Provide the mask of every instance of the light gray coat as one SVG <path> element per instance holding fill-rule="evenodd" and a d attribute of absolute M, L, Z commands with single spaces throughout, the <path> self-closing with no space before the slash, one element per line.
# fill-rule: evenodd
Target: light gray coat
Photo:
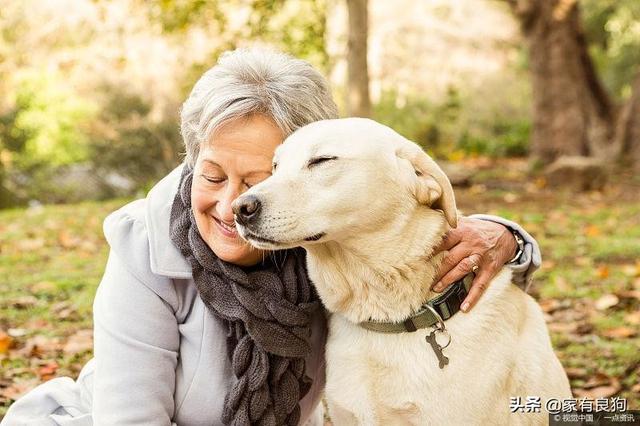
<path fill-rule="evenodd" d="M 93 425 L 173 425 L 190 426 L 219 424 L 224 397 L 233 377 L 226 351 L 225 331 L 219 321 L 209 312 L 197 293 L 189 265 L 169 239 L 169 213 L 177 189 L 181 170 L 180 166 L 159 182 L 145 198 L 132 202 L 108 216 L 104 223 L 104 232 L 111 249 L 104 276 L 98 288 L 94 303 L 94 358 L 85 365 L 76 381 L 66 377 L 56 378 L 38 386 L 13 404 L 0 426 L 37 425 L 88 426 Z M 325 317 L 321 311 L 314 319 L 312 335 L 313 354 L 307 359 L 307 374 L 315 380 L 312 388 L 301 402 L 302 423 L 322 424 L 321 410 L 317 410 L 324 384 L 324 366 L 323 349 L 326 338 Z M 526 240 L 525 252 L 518 264 L 513 266 L 515 282 L 525 288 L 530 281 L 531 274 L 540 264 L 540 255 L 537 243 L 518 225 L 494 216 L 478 215 L 483 219 L 502 223 L 518 231 Z"/>

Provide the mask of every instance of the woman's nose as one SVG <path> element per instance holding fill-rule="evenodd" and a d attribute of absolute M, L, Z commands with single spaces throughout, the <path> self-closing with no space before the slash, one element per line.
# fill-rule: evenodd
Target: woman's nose
<path fill-rule="evenodd" d="M 216 207 L 219 217 L 224 221 L 231 224 L 234 220 L 234 213 L 232 207 L 233 202 L 240 196 L 241 192 L 238 188 L 234 188 L 229 184 L 223 194 L 222 198 L 218 200 Z"/>

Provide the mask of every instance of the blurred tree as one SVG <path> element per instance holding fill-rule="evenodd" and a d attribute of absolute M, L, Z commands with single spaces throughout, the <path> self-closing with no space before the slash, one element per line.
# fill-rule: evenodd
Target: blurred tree
<path fill-rule="evenodd" d="M 163 116 L 159 122 L 150 117 L 151 105 L 136 93 L 127 92 L 125 88 L 107 87 L 102 88 L 105 98 L 105 105 L 89 131 L 92 140 L 89 145 L 90 159 L 94 168 L 99 174 L 106 176 L 113 172 L 133 183 L 132 188 L 144 188 L 155 182 L 179 164 L 183 147 L 178 128 L 171 116 Z"/>
<path fill-rule="evenodd" d="M 347 96 L 347 114 L 351 116 L 367 117 L 371 117 L 371 104 L 369 92 L 369 79 L 367 59 L 368 17 L 368 0 L 347 0 L 348 14 L 349 23 L 348 30 L 347 65 L 348 69 Z"/>
<path fill-rule="evenodd" d="M 146 5 L 153 20 L 160 23 L 164 32 L 173 34 L 185 33 L 194 28 L 203 28 L 223 40 L 220 48 L 213 53 L 216 58 L 223 51 L 236 48 L 239 42 L 258 41 L 270 43 L 294 56 L 306 59 L 326 73 L 330 70 L 330 59 L 325 48 L 325 42 L 327 14 L 327 0 L 221 0 L 215 1 L 193 0 L 160 0 L 140 2 Z M 204 67 L 196 67 L 195 74 L 199 75 Z M 206 63 L 205 69 L 212 64 Z M 238 22 L 238 17 L 242 18 L 242 22 Z"/>
<path fill-rule="evenodd" d="M 616 134 L 614 145 L 618 147 L 622 162 L 633 165 L 636 169 L 640 169 L 640 74 L 639 72 L 631 89 L 632 93 L 631 97 L 624 106 L 617 123 Z"/>
<path fill-rule="evenodd" d="M 616 100 L 622 100 L 628 98 L 631 92 L 631 86 L 636 70 L 636 65 L 640 63 L 640 3 L 636 0 L 581 0 L 583 22 L 588 43 L 590 56 L 594 61 L 605 86 Z"/>
<path fill-rule="evenodd" d="M 14 78 L 15 86 L 11 93 L 13 99 L 0 112 L 0 184 L 0 205 L 6 206 L 33 198 L 35 194 L 42 193 L 45 199 L 51 200 L 48 196 L 51 191 L 48 186 L 56 172 L 72 164 L 88 160 L 88 138 L 85 130 L 95 115 L 96 105 L 91 101 L 80 98 L 57 72 L 25 72 L 18 78 Z"/>
<path fill-rule="evenodd" d="M 88 138 L 81 129 L 94 117 L 96 107 L 92 102 L 81 98 L 74 93 L 72 88 L 65 84 L 61 76 L 54 73 L 35 72 L 27 74 L 20 79 L 16 89 L 15 110 L 9 113 L 14 118 L 7 128 L 9 134 L 2 138 L 7 140 L 9 149 L 14 153 L 14 161 L 19 163 L 22 168 L 47 164 L 53 166 L 65 165 L 86 160 Z"/>
<path fill-rule="evenodd" d="M 591 55 L 582 20 L 581 6 L 577 0 L 507 0 L 519 20 L 528 45 L 533 88 L 533 128 L 531 152 L 535 159 L 550 162 L 563 155 L 595 157 L 604 160 L 613 160 L 621 155 L 636 154 L 634 161 L 640 163 L 637 146 L 640 142 L 637 137 L 637 121 L 640 117 L 637 113 L 640 93 L 640 84 L 635 84 L 626 105 L 620 108 L 603 84 Z M 637 62 L 633 69 L 637 71 Z"/>

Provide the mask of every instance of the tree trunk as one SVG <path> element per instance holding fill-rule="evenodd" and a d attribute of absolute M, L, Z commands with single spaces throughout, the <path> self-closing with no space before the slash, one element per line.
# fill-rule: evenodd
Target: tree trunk
<path fill-rule="evenodd" d="M 368 11 L 368 0 L 347 0 L 349 25 L 348 32 L 348 48 L 347 53 L 348 73 L 347 96 L 347 112 L 349 116 L 368 117 L 371 115 L 371 105 L 369 93 L 369 81 L 367 59 Z"/>
<path fill-rule="evenodd" d="M 616 139 L 614 144 L 619 150 L 622 164 L 633 165 L 640 172 L 640 72 L 638 72 L 632 87 L 632 95 L 623 108 L 617 124 Z"/>
<path fill-rule="evenodd" d="M 531 143 L 532 158 L 548 163 L 561 156 L 589 156 L 611 160 L 616 154 L 610 142 L 614 136 L 616 111 L 596 73 L 594 65 L 589 56 L 583 29 L 581 25 L 578 0 L 508 0 L 519 20 L 528 45 L 533 87 L 533 131 Z"/>

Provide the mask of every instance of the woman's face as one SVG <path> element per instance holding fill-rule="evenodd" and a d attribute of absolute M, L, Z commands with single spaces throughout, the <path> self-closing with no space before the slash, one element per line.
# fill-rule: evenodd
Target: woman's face
<path fill-rule="evenodd" d="M 284 135 L 272 120 L 262 115 L 256 115 L 234 120 L 224 125 L 216 131 L 210 141 L 201 147 L 194 168 L 191 196 L 192 206 L 199 233 L 207 244 L 218 257 L 225 261 L 244 266 L 254 265 L 262 259 L 264 252 L 254 248 L 240 238 L 236 229 L 231 205 L 236 198 L 250 187 L 271 176 L 272 160 L 275 149 L 284 139 Z"/>

